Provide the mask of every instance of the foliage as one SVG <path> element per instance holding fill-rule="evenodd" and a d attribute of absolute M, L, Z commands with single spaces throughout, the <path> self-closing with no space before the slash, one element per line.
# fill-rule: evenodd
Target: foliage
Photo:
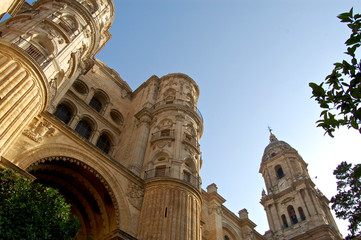
<path fill-rule="evenodd" d="M 350 232 L 348 236 L 344 239 L 352 239 L 357 236 L 361 236 L 361 231 L 360 227 L 361 221 L 361 181 L 360 177 L 355 176 L 355 171 L 360 168 L 361 164 L 358 164 L 353 167 L 352 168 L 352 164 L 348 164 L 347 162 L 343 162 L 335 169 L 334 174 L 337 179 L 337 188 L 338 192 L 335 196 L 331 198 L 332 208 L 335 212 L 337 217 L 349 221 L 348 229 Z"/>
<path fill-rule="evenodd" d="M 8 170 L 3 170 L 0 174 L 0 233 L 1 239 L 21 239 L 28 240 L 45 239 L 58 240 L 73 239 L 79 228 L 78 219 L 70 217 L 70 205 L 66 203 L 63 197 L 57 190 L 43 186 L 39 183 L 35 183 L 28 179 L 15 175 L 15 172 Z"/>
<path fill-rule="evenodd" d="M 361 107 L 359 107 L 361 99 L 361 60 L 358 60 L 356 56 L 356 50 L 360 47 L 361 41 L 361 14 L 353 14 L 353 8 L 349 12 L 341 13 L 338 17 L 342 22 L 347 23 L 347 25 L 352 31 L 352 32 L 349 38 L 345 43 L 347 47 L 347 51 L 345 53 L 351 58 L 349 62 L 345 60 L 341 62 L 334 63 L 334 68 L 331 74 L 326 77 L 324 82 L 319 85 L 311 82 L 309 85 L 312 89 L 313 96 L 323 110 L 320 115 L 321 119 L 317 121 L 318 125 L 316 126 L 323 128 L 327 134 L 333 137 L 333 131 L 341 126 L 345 126 L 356 129 L 361 133 Z"/>

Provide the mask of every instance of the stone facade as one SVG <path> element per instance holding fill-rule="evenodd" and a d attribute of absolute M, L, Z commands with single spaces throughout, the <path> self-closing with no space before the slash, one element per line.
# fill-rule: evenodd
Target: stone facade
<path fill-rule="evenodd" d="M 114 19 L 115 10 L 113 0 L 38 0 L 33 6 L 25 5 L 22 12 L 0 24 L 2 35 L 0 42 L 0 152 L 2 166 L 17 169 L 28 177 L 32 177 L 43 184 L 57 188 L 71 205 L 73 214 L 79 217 L 81 228 L 76 239 L 155 239 L 204 240 L 307 239 L 341 239 L 328 207 L 328 200 L 314 186 L 308 175 L 306 165 L 297 152 L 286 143 L 275 140 L 266 148 L 260 171 L 265 179 L 267 190 L 260 201 L 265 207 L 271 230 L 263 236 L 254 229 L 256 225 L 250 220 L 246 209 L 240 210 L 238 217 L 224 206 L 225 199 L 217 193 L 217 188 L 214 183 L 203 190 L 199 173 L 202 166 L 202 160 L 199 142 L 203 132 L 203 118 L 197 107 L 200 90 L 193 78 L 181 73 L 168 74 L 162 77 L 152 76 L 133 92 L 128 85 L 115 71 L 99 60 L 94 59 L 95 55 L 111 37 L 109 29 Z M 302 207 L 304 215 L 297 216 L 301 221 L 284 228 L 281 220 L 288 210 L 284 206 Z M 274 177 L 275 165 L 281 165 L 286 177 L 281 180 Z"/>

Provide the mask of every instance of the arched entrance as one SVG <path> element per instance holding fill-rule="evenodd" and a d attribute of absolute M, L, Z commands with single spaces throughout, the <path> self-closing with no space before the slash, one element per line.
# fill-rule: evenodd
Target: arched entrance
<path fill-rule="evenodd" d="M 117 228 L 118 219 L 116 213 L 117 208 L 113 193 L 107 183 L 97 171 L 82 162 L 72 158 L 58 156 L 60 157 L 50 157 L 44 158 L 30 165 L 27 169 L 28 172 L 36 177 L 36 181 L 48 186 L 58 189 L 61 194 L 63 194 L 66 199 L 72 206 L 72 213 L 78 217 L 81 228 L 76 238 L 80 240 L 97 239 L 109 239 L 113 233 Z"/>

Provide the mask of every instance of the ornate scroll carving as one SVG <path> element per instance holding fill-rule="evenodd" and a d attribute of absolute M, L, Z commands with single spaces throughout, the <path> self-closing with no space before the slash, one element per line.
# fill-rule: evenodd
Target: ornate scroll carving
<path fill-rule="evenodd" d="M 36 117 L 35 117 L 31 123 L 29 124 L 28 128 L 23 131 L 23 134 L 28 137 L 34 141 L 38 143 L 39 143 L 44 139 L 42 138 L 52 136 L 54 135 L 56 130 L 55 129 L 49 122 L 44 119 Z"/>

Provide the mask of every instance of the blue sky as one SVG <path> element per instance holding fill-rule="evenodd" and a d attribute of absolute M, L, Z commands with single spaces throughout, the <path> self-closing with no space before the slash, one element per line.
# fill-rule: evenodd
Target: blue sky
<path fill-rule="evenodd" d="M 359 146 L 361 139 L 360 134 L 351 130 L 343 129 L 337 132 L 334 139 L 324 135 L 322 130 L 316 128 L 315 123 L 321 110 L 311 98 L 311 90 L 308 86 L 308 82 L 320 82 L 331 72 L 334 62 L 344 59 L 344 43 L 350 33 L 345 24 L 340 23 L 336 16 L 354 6 L 356 13 L 361 11 L 360 0 L 166 0 L 115 0 L 116 16 L 111 32 L 113 37 L 97 57 L 119 72 L 120 75 L 134 90 L 154 74 L 160 77 L 169 73 L 180 72 L 187 74 L 197 82 L 201 92 L 198 106 L 204 117 L 204 133 L 200 143 L 204 161 L 201 173 L 204 190 L 210 183 L 216 183 L 220 194 L 227 199 L 226 206 L 235 213 L 247 207 L 251 220 L 258 225 L 256 229 L 262 234 L 269 229 L 265 213 L 259 201 L 264 183 L 261 176 L 258 172 L 263 152 L 269 141 L 268 125 L 279 139 L 286 141 L 297 150 L 309 165 L 309 172 L 318 188 L 329 198 L 336 193 L 335 177 L 331 173 L 342 160 L 360 164 Z M 337 221 L 341 232 L 346 235 L 347 226 L 345 222 Z"/>
<path fill-rule="evenodd" d="M 340 130 L 334 139 L 324 135 L 322 130 L 316 128 L 315 123 L 321 110 L 311 98 L 311 90 L 308 86 L 308 82 L 320 82 L 331 72 L 334 62 L 344 59 L 344 43 L 349 34 L 347 27 L 336 18 L 338 14 L 347 11 L 353 6 L 357 12 L 361 10 L 359 1 L 345 0 L 316 0 L 248 0 L 115 0 L 116 17 L 111 31 L 113 38 L 97 57 L 119 72 L 122 78 L 129 83 L 133 90 L 154 74 L 160 77 L 168 73 L 179 72 L 186 73 L 198 83 L 201 91 L 198 107 L 204 116 L 204 133 L 200 143 L 204 161 L 201 173 L 204 188 L 212 183 L 216 183 L 220 194 L 227 199 L 226 206 L 236 214 L 243 208 L 247 208 L 251 219 L 258 225 L 256 229 L 262 234 L 269 228 L 264 210 L 259 202 L 264 184 L 261 174 L 258 173 L 263 152 L 269 141 L 269 133 L 266 127 L 271 126 L 278 139 L 286 141 L 297 149 L 309 166 L 309 172 L 317 186 L 329 198 L 336 193 L 335 177 L 331 173 L 342 160 L 360 164 L 360 155 L 358 150 L 361 138 L 357 132 L 345 129 Z M 345 236 L 348 225 L 344 222 L 338 222 L 341 231 Z"/>

